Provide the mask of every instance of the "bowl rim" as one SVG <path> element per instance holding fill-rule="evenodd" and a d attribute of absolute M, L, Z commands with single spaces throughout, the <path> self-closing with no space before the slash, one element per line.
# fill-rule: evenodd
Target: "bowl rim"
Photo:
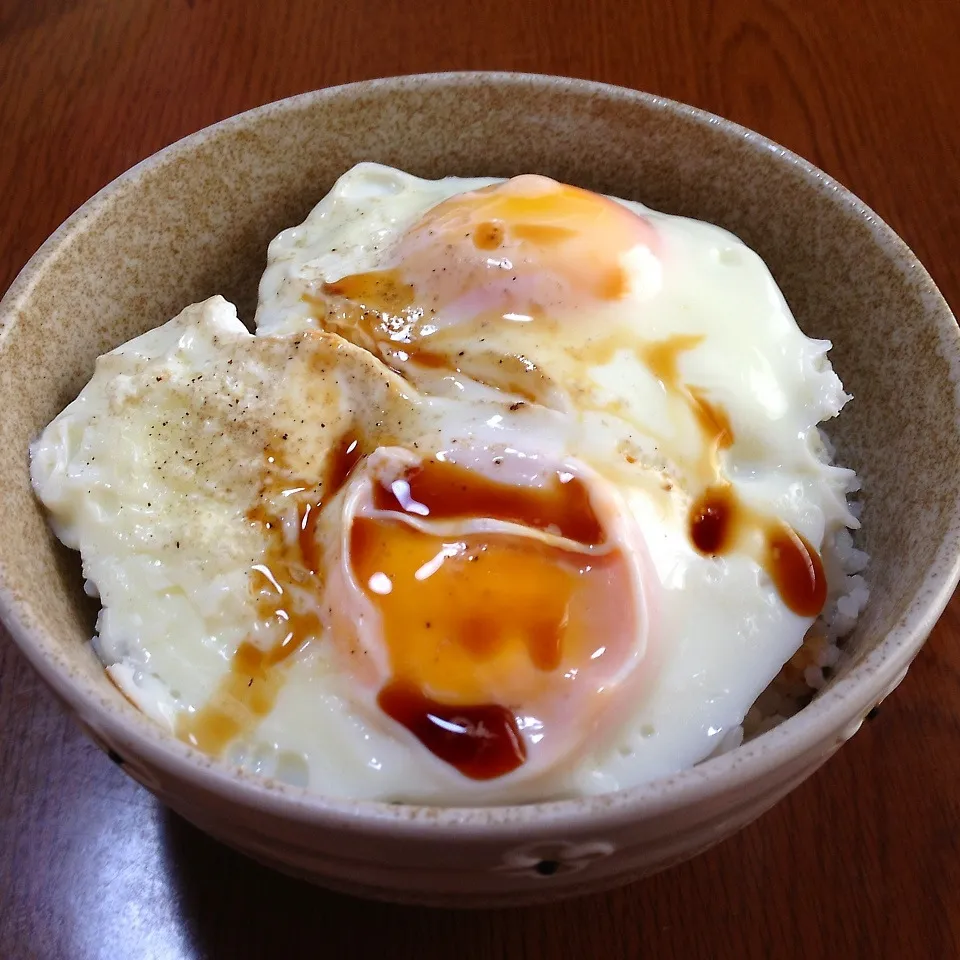
<path fill-rule="evenodd" d="M 0 617 L 24 655 L 50 687 L 81 717 L 96 717 L 107 743 L 123 744 L 135 769 L 137 757 L 198 789 L 216 793 L 249 810 L 314 827 L 356 829 L 378 836 L 428 835 L 439 840 L 524 836 L 531 825 L 595 831 L 693 806 L 745 788 L 817 749 L 827 735 L 855 723 L 898 683 L 948 603 L 960 576 L 960 499 L 953 505 L 947 531 L 902 618 L 867 656 L 795 716 L 732 751 L 666 777 L 610 793 L 527 804 L 449 807 L 340 798 L 245 773 L 180 741 L 124 700 L 116 709 L 84 681 L 79 682 L 55 654 L 55 640 L 32 630 L 7 579 L 6 566 L 0 556 Z M 867 205 L 819 168 L 761 134 L 701 109 L 649 93 L 596 81 L 542 74 L 499 71 L 453 71 L 364 80 L 297 94 L 236 114 L 186 136 L 137 163 L 98 191 L 57 228 L 23 267 L 0 302 L 0 350 L 39 277 L 54 263 L 62 248 L 119 192 L 132 187 L 145 172 L 159 169 L 227 130 L 247 126 L 275 113 L 309 108 L 313 103 L 368 93 L 384 94 L 416 88 L 422 92 L 484 84 L 602 96 L 611 101 L 640 101 L 651 113 L 665 113 L 775 156 L 814 189 L 865 223 L 878 247 L 920 288 L 955 383 L 960 379 L 960 333 L 948 306 L 927 271 L 897 234 Z M 955 414 L 960 417 L 960 390 L 956 390 Z"/>

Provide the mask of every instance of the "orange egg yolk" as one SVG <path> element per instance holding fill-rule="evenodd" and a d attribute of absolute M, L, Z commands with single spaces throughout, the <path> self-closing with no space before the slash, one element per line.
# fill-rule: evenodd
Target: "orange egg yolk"
<path fill-rule="evenodd" d="M 447 463 L 428 461 L 416 469 L 374 486 L 373 513 L 355 517 L 348 537 L 353 576 L 378 614 L 381 636 L 389 658 L 391 678 L 377 697 L 382 710 L 411 731 L 426 747 L 470 777 L 485 779 L 506 773 L 523 763 L 526 749 L 519 729 L 524 722 L 540 722 L 553 701 L 574 695 L 580 674 L 588 695 L 596 693 L 627 662 L 636 644 L 639 621 L 630 567 L 620 547 L 608 543 L 582 482 L 563 473 L 540 488 L 495 483 L 472 471 Z M 478 517 L 521 525 L 519 529 L 455 533 L 426 529 L 406 521 L 410 517 L 438 524 Z"/>
<path fill-rule="evenodd" d="M 430 282 L 451 286 L 461 294 L 472 288 L 492 286 L 511 298 L 518 309 L 546 308 L 559 295 L 576 302 L 620 300 L 629 290 L 629 278 L 621 260 L 629 251 L 638 246 L 655 247 L 655 234 L 649 223 L 632 211 L 606 197 L 536 175 L 527 175 L 447 200 L 429 211 L 402 242 L 402 255 L 426 282 L 423 268 L 430 264 Z M 444 250 L 454 253 L 459 262 L 455 277 L 437 276 L 433 269 L 444 260 Z"/>
<path fill-rule="evenodd" d="M 359 303 L 377 314 L 382 327 L 394 341 L 412 342 L 435 324 L 464 324 L 494 315 L 517 323 L 556 318 L 588 305 L 618 301 L 629 292 L 629 275 L 623 261 L 626 254 L 638 247 L 657 248 L 657 236 L 648 221 L 614 200 L 537 175 L 526 175 L 446 200 L 433 208 L 402 237 L 393 268 L 348 276 L 323 285 L 323 291 Z"/>

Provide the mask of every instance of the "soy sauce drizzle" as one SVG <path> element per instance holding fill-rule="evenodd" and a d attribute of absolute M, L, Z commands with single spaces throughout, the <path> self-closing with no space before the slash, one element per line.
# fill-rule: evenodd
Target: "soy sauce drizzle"
<path fill-rule="evenodd" d="M 526 747 L 512 712 L 499 705 L 453 706 L 442 704 L 426 696 L 414 685 L 400 681 L 391 681 L 378 694 L 378 704 L 385 713 L 408 730 L 433 754 L 471 779 L 482 781 L 498 778 L 518 768 L 526 761 Z"/>
<path fill-rule="evenodd" d="M 823 609 L 827 595 L 827 584 L 821 558 L 816 549 L 800 534 L 784 523 L 771 522 L 766 532 L 766 553 L 764 565 L 774 582 L 786 606 L 799 616 L 816 618 Z"/>
<path fill-rule="evenodd" d="M 535 529 L 554 532 L 567 539 L 592 546 L 604 543 L 604 530 L 592 507 L 586 485 L 579 477 L 554 472 L 542 487 L 500 483 L 451 462 L 430 459 L 395 480 L 377 483 L 373 491 L 374 506 L 381 510 L 392 510 L 439 520 L 452 520 L 479 517 L 517 523 Z"/>
<path fill-rule="evenodd" d="M 331 452 L 327 467 L 327 472 L 323 492 L 325 502 L 331 500 L 347 481 L 357 465 L 368 453 L 365 443 L 360 435 L 349 431 L 340 439 Z"/>
<path fill-rule="evenodd" d="M 285 663 L 323 630 L 317 612 L 301 609 L 289 596 L 292 585 L 317 594 L 321 588 L 322 562 L 316 534 L 322 507 L 335 495 L 367 452 L 361 436 L 348 431 L 331 449 L 322 483 L 317 485 L 323 497 L 316 497 L 309 484 L 303 483 L 304 491 L 297 506 L 298 535 L 292 546 L 284 540 L 283 517 L 271 506 L 280 490 L 275 488 L 284 467 L 281 444 L 270 445 L 264 450 L 265 474 L 257 502 L 248 512 L 247 521 L 260 527 L 268 542 L 262 558 L 251 570 L 250 583 L 259 622 L 272 625 L 277 641 L 266 650 L 249 640 L 242 641 L 232 657 L 230 669 L 206 704 L 195 711 L 180 714 L 176 726 L 177 736 L 213 756 L 220 755 L 231 741 L 252 731 L 271 712 L 286 680 Z"/>
<path fill-rule="evenodd" d="M 700 335 L 678 335 L 644 346 L 638 354 L 668 392 L 687 405 L 701 432 L 708 462 L 704 467 L 715 477 L 691 505 L 688 521 L 690 541 L 697 551 L 708 556 L 722 556 L 736 549 L 752 552 L 756 561 L 767 571 L 786 607 L 801 616 L 817 616 L 826 601 L 826 580 L 819 553 L 804 537 L 783 522 L 750 509 L 741 502 L 731 484 L 722 477 L 721 452 L 732 447 L 734 434 L 728 415 L 718 404 L 708 399 L 703 390 L 684 384 L 679 369 L 679 358 L 683 353 L 699 346 L 704 338 Z M 751 546 L 751 534 L 759 534 L 763 545 L 759 550 Z"/>
<path fill-rule="evenodd" d="M 741 503 L 731 485 L 710 486 L 691 506 L 689 523 L 691 542 L 700 553 L 710 556 L 722 556 L 736 549 L 753 554 L 755 559 L 767 572 L 788 609 L 800 616 L 815 617 L 820 613 L 826 601 L 827 589 L 826 579 L 819 553 L 805 538 L 786 523 L 751 510 Z M 762 545 L 758 549 L 751 544 L 751 533 L 759 533 Z"/>
<path fill-rule="evenodd" d="M 461 325 L 460 336 L 472 330 L 470 350 L 461 349 L 461 343 L 437 333 L 428 338 L 420 335 L 418 325 L 427 310 L 416 305 L 414 288 L 401 280 L 395 269 L 348 276 L 336 282 L 322 284 L 320 295 L 304 294 L 301 300 L 323 312 L 316 314 L 323 327 L 377 356 L 395 373 L 405 377 L 414 369 L 465 376 L 485 386 L 554 408 L 562 408 L 559 391 L 554 381 L 529 358 L 519 353 L 502 354 L 478 346 L 484 324 L 504 322 L 501 315 L 483 315 Z"/>
<path fill-rule="evenodd" d="M 717 556 L 727 553 L 733 545 L 736 533 L 735 526 L 739 507 L 737 499 L 729 486 L 708 488 L 695 502 L 690 510 L 690 537 L 693 544 L 700 553 L 711 556 Z"/>

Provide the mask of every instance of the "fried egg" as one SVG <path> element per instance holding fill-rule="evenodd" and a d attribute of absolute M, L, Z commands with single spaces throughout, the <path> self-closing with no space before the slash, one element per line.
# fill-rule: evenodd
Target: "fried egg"
<path fill-rule="evenodd" d="M 261 773 L 337 796 L 445 804 L 518 802 L 615 790 L 681 770 L 709 756 L 803 642 L 831 589 L 819 552 L 840 531 L 857 524 L 846 503 L 853 472 L 829 464 L 817 427 L 849 399 L 825 357 L 830 344 L 803 336 L 761 258 L 722 229 L 531 175 L 506 180 L 424 180 L 376 164 L 362 164 L 345 174 L 305 221 L 271 243 L 253 336 L 226 301 L 215 297 L 100 359 L 93 380 L 32 447 L 33 482 L 61 540 L 81 552 L 87 581 L 103 602 L 94 644 L 116 685 L 136 704 L 191 745 Z"/>

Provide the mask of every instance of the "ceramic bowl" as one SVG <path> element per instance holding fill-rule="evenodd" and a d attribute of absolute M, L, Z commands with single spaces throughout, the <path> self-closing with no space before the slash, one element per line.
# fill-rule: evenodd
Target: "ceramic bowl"
<path fill-rule="evenodd" d="M 956 323 L 927 273 L 896 235 L 854 196 L 813 166 L 753 132 L 695 109 L 638 92 L 576 80 L 513 74 L 441 74 L 368 82 L 310 93 L 253 110 L 190 136 L 135 167 L 91 199 L 49 239 L 24 269 L 0 305 L 0 483 L 6 495 L 0 521 L 0 602 L 4 621 L 24 653 L 92 738 L 165 803 L 213 836 L 281 870 L 349 892 L 406 901 L 470 905 L 539 901 L 616 885 L 693 856 L 752 821 L 815 770 L 857 731 L 865 714 L 899 683 L 952 593 L 957 578 L 960 523 L 960 353 Z M 280 229 L 300 221 L 343 171 L 359 160 L 378 160 L 423 176 L 543 174 L 673 212 L 713 221 L 736 233 L 766 259 L 806 333 L 834 341 L 833 365 L 856 398 L 832 428 L 840 460 L 858 470 L 865 488 L 861 546 L 872 554 L 870 603 L 848 643 L 843 664 L 830 685 L 796 717 L 727 755 L 640 788 L 587 799 L 487 809 L 443 809 L 331 799 L 237 772 L 171 737 L 134 709 L 112 686 L 89 646 L 94 612 L 83 594 L 79 560 L 54 541 L 28 484 L 27 443 L 81 390 L 99 354 L 167 320 L 187 304 L 221 292 L 250 320 L 268 242 Z"/>

